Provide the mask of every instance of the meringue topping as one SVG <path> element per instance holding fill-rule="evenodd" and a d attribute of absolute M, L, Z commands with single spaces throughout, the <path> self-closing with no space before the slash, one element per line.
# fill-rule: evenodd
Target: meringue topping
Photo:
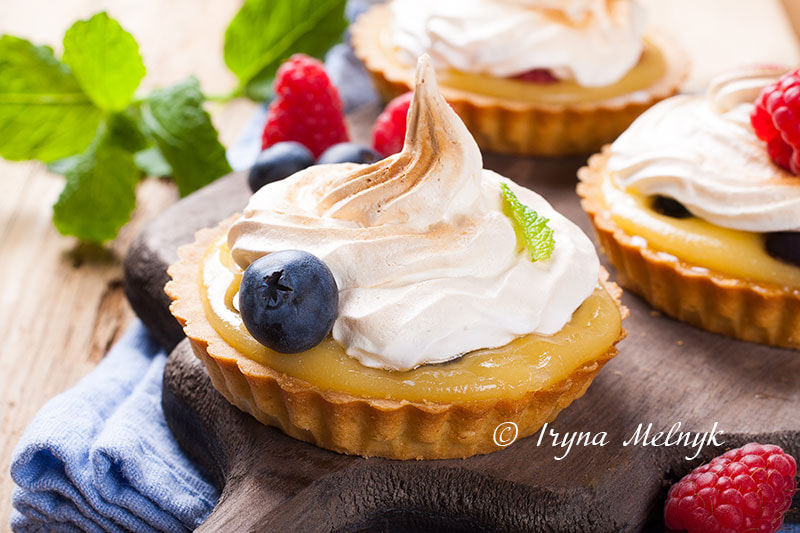
<path fill-rule="evenodd" d="M 642 54 L 645 19 L 644 8 L 635 0 L 393 0 L 390 5 L 393 14 L 392 40 L 403 56 L 410 61 L 424 53 L 430 54 L 437 69 L 451 69 L 472 74 L 483 74 L 502 78 L 515 76 L 534 69 L 550 69 L 560 80 L 573 80 L 583 87 L 599 87 L 613 84 L 622 79 L 638 62 Z"/>
<path fill-rule="evenodd" d="M 771 162 L 765 144 L 756 137 L 748 119 L 761 89 L 776 81 L 786 70 L 778 67 L 757 67 L 733 71 L 714 78 L 706 94 L 676 96 L 660 103 L 644 113 L 612 144 L 608 167 L 613 173 L 617 184 L 641 194 L 670 196 L 680 202 L 694 215 L 718 226 L 752 232 L 800 231 L 800 180 Z"/>
<path fill-rule="evenodd" d="M 364 365 L 404 371 L 423 364 L 443 362 L 477 349 L 503 346 L 517 337 L 533 333 L 548 335 L 559 331 L 598 285 L 599 263 L 591 242 L 578 227 L 553 210 L 542 197 L 482 167 L 481 151 L 459 118 L 439 94 L 430 60 L 425 56 L 418 62 L 415 93 L 409 112 L 405 146 L 401 152 L 371 165 L 341 164 L 316 166 L 262 188 L 253 196 L 243 214 L 232 226 L 227 237 L 233 260 L 243 269 L 264 254 L 286 249 L 300 249 L 315 254 L 329 266 L 339 286 L 339 314 L 332 331 L 333 338 Z M 505 182 L 524 203 L 548 219 L 557 239 L 551 259 L 532 263 L 522 251 L 510 220 L 503 213 L 500 184 Z"/>

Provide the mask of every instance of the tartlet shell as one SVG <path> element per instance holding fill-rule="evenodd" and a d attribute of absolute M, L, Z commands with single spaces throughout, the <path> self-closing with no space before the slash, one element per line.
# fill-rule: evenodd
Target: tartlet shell
<path fill-rule="evenodd" d="M 656 309 L 684 322 L 708 331 L 747 341 L 787 348 L 800 349 L 800 291 L 779 285 L 735 278 L 697 266 L 643 244 L 640 239 L 635 239 L 614 223 L 604 204 L 601 187 L 610 153 L 609 147 L 605 147 L 602 152 L 591 156 L 587 165 L 578 171 L 579 182 L 577 189 L 582 206 L 592 221 L 602 249 L 616 270 L 616 281 L 625 288 L 640 295 Z"/>
<path fill-rule="evenodd" d="M 441 93 L 459 115 L 482 149 L 494 152 L 523 155 L 556 156 L 593 153 L 617 137 L 644 111 L 659 101 L 675 94 L 687 75 L 689 62 L 687 56 L 663 35 L 651 32 L 648 36 L 665 55 L 667 66 L 666 73 L 649 88 L 590 103 L 560 104 L 512 101 L 440 86 Z M 386 5 L 376 5 L 360 16 L 350 28 L 351 40 L 355 53 L 370 74 L 379 94 L 386 101 L 413 89 L 413 67 L 399 68 L 383 57 L 384 52 L 374 45 L 374 33 L 389 21 L 390 14 Z"/>
<path fill-rule="evenodd" d="M 230 218 L 216 227 L 198 231 L 195 242 L 177 250 L 180 260 L 168 268 L 172 280 L 164 288 L 173 301 L 170 310 L 183 326 L 195 354 L 204 364 L 215 388 L 232 404 L 266 425 L 278 427 L 289 436 L 341 453 L 397 459 L 431 459 L 460 458 L 500 450 L 493 440 L 494 429 L 504 421 L 518 424 L 520 438 L 532 434 L 585 392 L 592 380 L 605 363 L 617 355 L 616 344 L 627 335 L 621 327 L 619 337 L 606 352 L 578 368 L 567 378 L 549 388 L 530 392 L 519 398 L 446 403 L 418 402 L 361 397 L 333 390 L 324 390 L 301 379 L 286 375 L 248 358 L 226 342 L 207 320 L 199 290 L 201 261 L 209 246 L 222 236 L 234 219 Z M 609 281 L 604 270 L 601 282 L 616 301 L 624 320 L 629 311 L 620 303 L 621 289 Z"/>

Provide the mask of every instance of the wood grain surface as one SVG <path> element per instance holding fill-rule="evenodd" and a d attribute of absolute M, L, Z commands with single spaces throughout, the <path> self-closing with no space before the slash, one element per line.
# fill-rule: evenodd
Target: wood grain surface
<path fill-rule="evenodd" d="M 78 247 L 73 239 L 60 236 L 51 225 L 51 207 L 63 185 L 63 178 L 49 173 L 37 163 L 12 163 L 0 160 L 3 189 L 0 201 L 0 360 L 0 524 L 8 524 L 12 483 L 7 473 L 11 453 L 26 424 L 47 399 L 67 388 L 94 367 L 133 316 L 122 295 L 120 258 L 143 223 L 178 198 L 173 186 L 163 181 L 147 181 L 138 189 L 139 205 L 133 220 L 114 243 L 101 250 Z M 148 71 L 144 87 L 163 86 L 195 73 L 207 92 L 224 92 L 233 85 L 232 77 L 224 67 L 220 53 L 223 29 L 241 2 L 228 0 L 206 0 L 201 7 L 193 0 L 71 0 L 65 3 L 48 0 L 5 0 L 0 3 L 0 32 L 22 36 L 60 49 L 60 38 L 73 21 L 104 9 L 119 20 L 139 41 Z M 724 67 L 752 61 L 800 62 L 798 40 L 791 32 L 790 23 L 777 0 L 746 0 L 738 3 L 724 0 L 658 2 L 646 0 L 653 23 L 668 29 L 684 43 L 694 60 L 689 87 L 701 87 L 713 73 Z M 208 106 L 225 144 L 230 145 L 256 105 L 239 100 L 225 107 Z M 800 28 L 800 1 L 783 0 L 794 15 L 795 27 Z"/>
<path fill-rule="evenodd" d="M 800 352 L 754 345 L 707 333 L 656 313 L 642 299 L 627 293 L 622 299 L 632 312 L 624 324 L 630 335 L 619 345 L 620 353 L 600 373 L 585 396 L 563 411 L 550 426 L 562 436 L 581 432 L 608 433 L 606 446 L 575 446 L 568 452 L 548 434 L 536 434 L 495 453 L 462 460 L 426 461 L 394 461 L 347 456 L 323 450 L 288 437 L 230 406 L 213 388 L 205 370 L 185 340 L 172 352 L 165 373 L 163 404 L 168 423 L 183 447 L 211 471 L 223 490 L 220 503 L 201 529 L 205 531 L 371 531 L 390 521 L 393 530 L 465 530 L 591 532 L 632 531 L 660 527 L 660 512 L 667 487 L 694 467 L 728 449 L 753 441 L 778 444 L 796 457 L 800 451 Z M 175 246 L 193 241 L 194 231 L 211 225 L 242 209 L 249 195 L 244 174 L 234 174 L 179 202 L 154 220 L 139 237 L 126 260 L 128 290 L 143 321 L 171 345 L 181 337 L 176 321 L 164 318 L 168 303 L 160 287 L 168 264 L 175 260 Z M 574 191 L 580 159 L 542 160 L 485 155 L 485 166 L 538 191 L 558 209 L 592 235 L 592 230 Z M 695 459 L 691 446 L 657 447 L 641 443 L 622 446 L 639 427 L 665 432 L 680 421 L 682 430 L 700 433 L 721 429 L 720 448 L 707 444 Z"/>

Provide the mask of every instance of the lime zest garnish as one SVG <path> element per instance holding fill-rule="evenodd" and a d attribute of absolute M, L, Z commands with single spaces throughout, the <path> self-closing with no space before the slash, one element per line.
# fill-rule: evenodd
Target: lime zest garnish
<path fill-rule="evenodd" d="M 503 195 L 503 211 L 512 221 L 518 239 L 528 251 L 532 262 L 548 260 L 552 255 L 555 244 L 553 229 L 548 226 L 549 219 L 539 215 L 536 211 L 521 203 L 517 197 L 505 183 L 501 183 L 500 187 Z"/>

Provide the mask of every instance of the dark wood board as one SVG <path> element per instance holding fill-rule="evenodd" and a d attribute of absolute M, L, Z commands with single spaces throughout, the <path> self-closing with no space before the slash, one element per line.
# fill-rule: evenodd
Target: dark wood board
<path fill-rule="evenodd" d="M 585 396 L 563 411 L 550 427 L 559 432 L 607 432 L 607 446 L 575 447 L 561 462 L 553 459 L 564 452 L 545 437 L 538 447 L 539 433 L 496 453 L 459 460 L 425 461 L 395 461 L 339 455 L 290 438 L 232 407 L 214 390 L 201 363 L 194 357 L 177 324 L 167 311 L 168 301 L 162 290 L 166 266 L 175 260 L 177 246 L 192 240 L 193 233 L 242 208 L 249 196 L 244 174 L 234 174 L 179 202 L 155 220 L 139 236 L 126 261 L 127 294 L 140 317 L 170 350 L 175 346 L 165 370 L 163 403 L 167 420 L 181 445 L 210 470 L 223 491 L 218 506 L 201 529 L 211 531 L 474 531 L 660 531 L 662 506 L 669 484 L 722 451 L 754 440 L 778 445 L 800 458 L 800 353 L 740 342 L 698 330 L 653 312 L 644 301 L 627 292 L 623 298 L 632 315 L 624 322 L 630 336 L 620 344 L 620 354 L 601 371 Z M 591 235 L 591 228 L 574 192 L 576 171 L 583 159 L 541 160 L 484 155 L 486 166 L 535 189 Z M 694 452 L 682 447 L 621 446 L 641 422 L 663 431 L 679 420 L 687 431 L 709 431 L 715 422 L 724 431 L 722 448 L 708 447 L 692 462 L 683 457 Z M 789 518 L 799 520 L 797 497 Z"/>

